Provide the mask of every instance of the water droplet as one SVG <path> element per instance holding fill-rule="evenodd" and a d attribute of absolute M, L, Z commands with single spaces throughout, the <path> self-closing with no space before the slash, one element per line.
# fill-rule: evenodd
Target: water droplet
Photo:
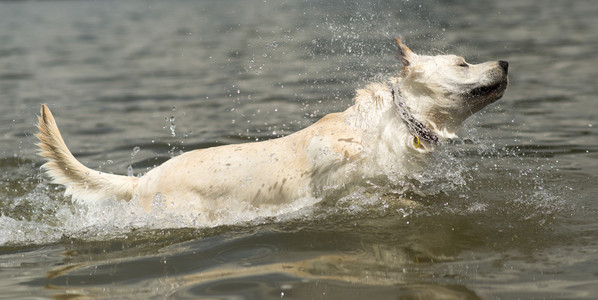
<path fill-rule="evenodd" d="M 140 151 L 140 147 L 136 146 L 133 149 L 132 153 L 131 154 L 131 158 L 135 158 L 133 157 Z"/>
<path fill-rule="evenodd" d="M 172 116 L 168 119 L 170 124 L 169 128 L 171 132 L 171 136 L 174 137 L 176 136 L 175 128 L 176 130 L 175 120 L 176 120 L 174 116 Z"/>

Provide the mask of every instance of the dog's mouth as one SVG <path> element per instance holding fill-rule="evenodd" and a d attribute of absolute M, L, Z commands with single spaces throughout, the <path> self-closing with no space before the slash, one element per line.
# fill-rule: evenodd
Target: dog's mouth
<path fill-rule="evenodd" d="M 496 101 L 502 97 L 505 91 L 508 84 L 508 80 L 505 76 L 505 78 L 497 83 L 485 86 L 478 87 L 473 89 L 468 93 L 464 95 L 465 104 L 468 108 L 470 115 L 480 110 L 486 106 Z"/>
<path fill-rule="evenodd" d="M 505 79 L 495 84 L 486 86 L 478 87 L 473 89 L 466 95 L 470 98 L 493 98 L 493 100 L 497 100 L 502 94 L 505 90 L 507 85 L 507 80 Z"/>

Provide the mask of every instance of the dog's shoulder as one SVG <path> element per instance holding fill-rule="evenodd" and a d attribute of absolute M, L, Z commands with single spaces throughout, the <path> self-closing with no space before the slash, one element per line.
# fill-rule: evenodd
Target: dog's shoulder
<path fill-rule="evenodd" d="M 309 134 L 311 136 L 309 144 L 313 147 L 324 150 L 335 156 L 339 156 L 346 160 L 352 160 L 360 156 L 363 150 L 362 136 L 361 132 L 352 126 L 350 120 L 351 116 L 349 112 L 345 111 L 346 112 L 328 114 L 311 126 Z"/>
<path fill-rule="evenodd" d="M 377 111 L 383 111 L 388 109 L 392 104 L 392 99 L 391 88 L 386 83 L 378 82 L 376 83 L 372 83 L 363 89 L 359 89 L 356 91 L 356 95 L 354 99 L 356 108 L 363 113 L 373 113 Z"/>

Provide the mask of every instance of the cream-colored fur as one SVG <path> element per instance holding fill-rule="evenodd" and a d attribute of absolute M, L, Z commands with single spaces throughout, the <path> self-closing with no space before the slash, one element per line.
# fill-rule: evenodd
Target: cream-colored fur
<path fill-rule="evenodd" d="M 77 161 L 68 149 L 61 136 L 51 113 L 46 105 L 42 105 L 39 121 L 41 155 L 49 160 L 44 166 L 55 183 L 66 185 L 66 194 L 77 200 L 93 200 L 111 198 L 126 200 L 136 199 L 148 212 L 153 202 L 158 200 L 166 207 L 192 209 L 209 216 L 230 206 L 242 203 L 248 207 L 259 208 L 276 207 L 290 203 L 295 199 L 307 197 L 317 198 L 336 197 L 349 193 L 355 188 L 382 181 L 395 181 L 418 170 L 425 162 L 427 153 L 439 145 L 420 138 L 420 144 L 414 143 L 414 135 L 408 128 L 398 109 L 400 101 L 412 116 L 432 131 L 441 141 L 454 136 L 461 123 L 470 115 L 501 97 L 507 85 L 507 62 L 489 62 L 476 65 L 465 64 L 463 58 L 452 55 L 426 56 L 414 54 L 397 38 L 400 59 L 405 66 L 398 76 L 357 91 L 354 105 L 343 112 L 330 114 L 309 127 L 285 137 L 261 142 L 231 145 L 191 151 L 171 159 L 139 178 L 108 174 L 89 169 Z"/>

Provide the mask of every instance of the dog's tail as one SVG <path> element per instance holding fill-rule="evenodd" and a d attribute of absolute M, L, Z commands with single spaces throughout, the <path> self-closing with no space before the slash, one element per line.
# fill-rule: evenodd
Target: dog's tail
<path fill-rule="evenodd" d="M 41 105 L 41 114 L 38 118 L 39 122 L 38 125 L 39 133 L 36 135 L 40 142 L 38 145 L 41 149 L 39 154 L 49 160 L 42 166 L 53 179 L 53 183 L 65 185 L 66 189 L 65 194 L 67 196 L 71 195 L 74 200 L 83 200 L 90 201 L 114 198 L 127 201 L 132 199 L 138 182 L 138 178 L 134 177 L 109 174 L 93 170 L 80 163 L 73 155 L 67 147 L 60 133 L 53 116 L 48 107 L 44 104 Z"/>

